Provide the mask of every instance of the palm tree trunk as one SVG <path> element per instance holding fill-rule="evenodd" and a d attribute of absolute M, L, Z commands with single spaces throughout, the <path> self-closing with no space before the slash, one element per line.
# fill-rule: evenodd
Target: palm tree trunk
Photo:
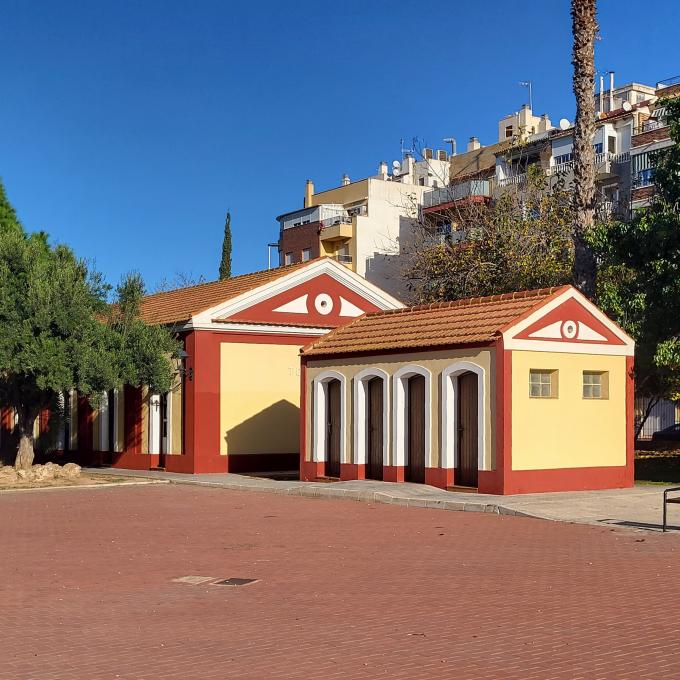
<path fill-rule="evenodd" d="M 594 86 L 595 71 L 594 60 L 594 43 L 597 30 L 596 11 L 596 0 L 571 0 L 571 6 L 573 41 L 573 89 L 576 100 L 576 116 L 573 151 L 574 169 L 574 220 L 573 227 L 574 249 L 573 279 L 576 286 L 590 298 L 594 297 L 597 268 L 595 258 L 587 241 L 587 235 L 594 225 L 595 202 L 595 153 L 593 145 L 595 130 L 595 109 Z"/>

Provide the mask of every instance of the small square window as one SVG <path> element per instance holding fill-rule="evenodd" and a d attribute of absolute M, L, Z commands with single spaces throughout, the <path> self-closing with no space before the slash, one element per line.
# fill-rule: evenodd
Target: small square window
<path fill-rule="evenodd" d="M 608 372 L 594 371 L 583 371 L 583 399 L 608 399 Z"/>
<path fill-rule="evenodd" d="M 558 384 L 557 380 L 558 374 L 557 370 L 537 369 L 530 370 L 529 395 L 532 398 L 557 398 L 558 390 Z"/>
<path fill-rule="evenodd" d="M 306 248 L 302 250 L 302 261 L 305 262 L 310 260 L 311 256 L 311 250 L 310 248 Z"/>
<path fill-rule="evenodd" d="M 284 265 L 288 265 L 292 264 L 293 260 L 293 253 L 291 252 L 286 252 L 284 258 Z"/>

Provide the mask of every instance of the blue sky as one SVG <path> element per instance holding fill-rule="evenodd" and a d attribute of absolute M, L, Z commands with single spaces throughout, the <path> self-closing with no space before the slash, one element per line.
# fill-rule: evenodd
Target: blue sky
<path fill-rule="evenodd" d="M 455 135 L 461 148 L 472 134 L 485 143 L 494 142 L 498 117 L 518 108 L 527 97 L 518 80 L 533 80 L 535 113 L 548 113 L 554 121 L 572 116 L 569 1 L 555 0 L 542 4 L 539 12 L 512 16 L 507 2 L 365 2 L 253 2 L 149 0 L 77 1 L 0 0 L 0 176 L 27 229 L 45 229 L 55 241 L 67 243 L 116 283 L 125 271 L 141 271 L 149 288 L 179 272 L 216 278 L 226 209 L 233 214 L 235 274 L 267 267 L 267 242 L 277 240 L 276 215 L 302 206 L 305 179 L 313 178 L 318 189 L 338 185 L 345 171 L 354 180 L 377 172 L 377 162 L 400 157 L 400 139 L 418 137 L 426 145 L 443 147 L 441 138 Z M 680 56 L 677 48 L 680 8 L 678 0 L 657 0 L 647 10 L 636 0 L 601 0 L 597 68 L 616 71 L 617 85 L 633 80 L 651 84 L 680 73 Z"/>

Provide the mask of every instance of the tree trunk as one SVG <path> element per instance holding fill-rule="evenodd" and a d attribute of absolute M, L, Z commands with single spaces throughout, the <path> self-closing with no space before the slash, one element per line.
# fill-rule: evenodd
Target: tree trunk
<path fill-rule="evenodd" d="M 574 172 L 574 218 L 573 229 L 575 250 L 574 255 L 573 276 L 574 284 L 586 295 L 591 298 L 595 296 L 596 261 L 586 238 L 594 223 L 595 203 L 595 152 L 593 144 L 595 129 L 595 109 L 594 86 L 595 69 L 594 60 L 594 43 L 597 30 L 596 11 L 596 0 L 571 0 L 571 6 L 573 41 L 573 89 L 576 100 L 576 117 L 573 150 Z"/>
<path fill-rule="evenodd" d="M 34 456 L 34 445 L 33 428 L 36 415 L 28 411 L 19 410 L 18 426 L 20 435 L 18 448 L 14 467 L 18 470 L 20 469 L 29 470 L 33 464 Z"/>
<path fill-rule="evenodd" d="M 649 417 L 653 409 L 660 400 L 660 397 L 650 397 L 647 406 L 643 415 L 635 430 L 634 436 L 636 440 L 638 439 L 641 432 L 642 432 L 644 425 Z"/>

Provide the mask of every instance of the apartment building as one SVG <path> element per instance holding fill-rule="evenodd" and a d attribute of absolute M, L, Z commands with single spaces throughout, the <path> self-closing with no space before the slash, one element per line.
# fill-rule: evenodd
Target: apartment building
<path fill-rule="evenodd" d="M 653 162 L 655 153 L 672 145 L 665 107 L 657 105 L 652 105 L 651 112 L 639 119 L 632 132 L 630 155 L 631 159 L 632 187 L 631 204 L 633 211 L 647 206 L 654 191 L 653 178 Z M 654 102 L 663 99 L 674 98 L 680 96 L 680 75 L 658 83 L 655 90 Z"/>
<path fill-rule="evenodd" d="M 448 185 L 450 168 L 449 155 L 446 151 L 423 149 L 422 160 L 416 160 L 413 154 L 406 154 L 402 161 L 394 161 L 390 167 L 387 162 L 381 162 L 375 175 L 356 181 L 344 174 L 340 186 L 317 192 L 311 179 L 307 181 L 303 208 L 279 215 L 279 255 L 281 264 L 292 264 L 321 256 L 329 256 L 397 297 L 406 293 L 403 272 L 404 260 L 402 256 L 408 249 L 414 234 L 414 223 L 418 216 L 424 193 Z"/>
<path fill-rule="evenodd" d="M 456 240 L 456 225 L 448 223 L 454 210 L 475 200 L 489 201 L 511 187 L 521 188 L 526 182 L 529 171 L 536 168 L 543 172 L 553 185 L 559 180 L 568 186 L 573 179 L 573 146 L 574 126 L 566 119 L 561 119 L 558 126 L 554 126 L 547 114 L 536 116 L 528 105 L 498 121 L 498 141 L 485 147 L 473 136 L 465 152 L 451 158 L 450 185 L 424 194 L 423 213 L 440 233 L 449 233 Z M 609 89 L 604 89 L 604 77 L 600 78 L 599 92 L 594 93 L 596 113 L 598 118 L 594 141 L 598 202 L 598 209 L 603 217 L 614 216 L 627 217 L 630 211 L 633 180 L 636 171 L 632 159 L 633 138 L 642 124 L 653 116 L 652 109 L 659 96 L 657 88 L 634 82 L 618 87 L 614 87 L 614 73 L 609 73 Z"/>

